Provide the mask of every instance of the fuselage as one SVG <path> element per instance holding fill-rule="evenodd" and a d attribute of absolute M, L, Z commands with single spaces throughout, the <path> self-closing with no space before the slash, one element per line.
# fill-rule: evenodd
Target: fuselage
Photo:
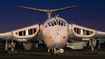
<path fill-rule="evenodd" d="M 43 25 L 43 38 L 45 43 L 47 47 L 52 48 L 60 48 L 64 47 L 68 39 L 69 30 L 68 32 L 69 27 L 67 22 L 62 18 L 58 17 L 59 18 L 52 17 L 54 18 L 50 18 L 45 21 Z"/>

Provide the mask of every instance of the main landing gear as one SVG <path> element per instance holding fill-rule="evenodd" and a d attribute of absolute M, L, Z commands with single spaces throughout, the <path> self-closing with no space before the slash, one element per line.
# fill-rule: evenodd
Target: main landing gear
<path fill-rule="evenodd" d="M 14 49 L 15 47 L 16 42 L 15 44 L 12 39 L 11 41 L 6 40 L 5 46 L 5 50 L 8 50 L 8 54 L 10 55 L 14 55 L 15 54 L 16 55 L 17 54 L 17 50 Z"/>
<path fill-rule="evenodd" d="M 93 54 L 91 55 L 95 54 L 99 54 L 98 53 L 97 49 L 98 50 L 100 46 L 99 40 L 95 39 L 90 39 L 92 40 L 88 41 L 88 45 L 89 51 L 88 49 L 88 54 Z"/>

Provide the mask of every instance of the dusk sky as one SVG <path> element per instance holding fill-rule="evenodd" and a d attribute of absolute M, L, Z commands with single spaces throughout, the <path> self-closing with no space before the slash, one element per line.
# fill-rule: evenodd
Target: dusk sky
<path fill-rule="evenodd" d="M 14 30 L 25 27 L 33 25 L 39 23 L 44 23 L 48 18 L 47 14 L 42 13 L 34 11 L 24 9 L 17 7 L 19 6 L 23 6 L 35 8 L 42 9 L 57 9 L 70 6 L 78 5 L 78 7 L 62 11 L 51 14 L 53 15 L 50 16 L 54 17 L 59 14 L 59 17 L 61 17 L 65 19 L 68 23 L 72 23 L 71 22 L 78 25 L 90 28 L 101 31 L 104 31 L 105 33 L 105 0 L 0 0 L 0 33 L 6 32 Z"/>

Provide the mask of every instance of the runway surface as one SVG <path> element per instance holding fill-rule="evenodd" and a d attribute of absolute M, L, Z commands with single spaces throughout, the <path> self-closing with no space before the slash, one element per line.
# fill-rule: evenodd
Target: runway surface
<path fill-rule="evenodd" d="M 4 54 L 0 54 L 0 59 L 105 59 L 105 53 L 102 53 L 102 52 L 95 55 L 89 55 L 86 53 L 81 53 L 77 52 L 75 53 L 71 52 L 73 53 L 64 53 L 60 56 L 56 56 L 55 54 L 55 56 L 51 56 L 50 53 L 27 53 L 23 54 L 25 53 L 21 54 L 13 55 Z"/>

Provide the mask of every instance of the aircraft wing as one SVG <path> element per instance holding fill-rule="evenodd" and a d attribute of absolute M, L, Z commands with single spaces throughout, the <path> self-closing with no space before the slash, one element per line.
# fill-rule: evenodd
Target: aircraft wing
<path fill-rule="evenodd" d="M 69 25 L 69 36 L 68 41 L 66 46 L 72 49 L 83 49 L 84 46 L 92 46 L 93 45 L 98 47 L 99 50 L 100 48 L 100 43 L 104 43 L 105 41 L 105 32 L 103 32 L 92 29 L 81 26 L 71 23 Z"/>
<path fill-rule="evenodd" d="M 26 41 L 30 41 L 31 40 L 36 41 L 38 36 L 40 35 L 38 35 L 39 33 L 39 28 L 41 32 L 42 26 L 41 24 L 36 24 L 31 26 L 30 26 L 16 30 L 4 33 L 0 33 L 0 40 L 14 40 L 22 42 Z"/>
<path fill-rule="evenodd" d="M 70 38 L 73 38 L 77 40 L 84 40 L 84 37 L 86 39 L 86 38 L 90 38 L 91 39 L 91 38 L 94 38 L 94 39 L 99 39 L 99 40 L 102 40 L 103 42 L 105 42 L 105 32 L 97 31 L 98 30 L 90 29 L 90 28 L 87 28 L 82 26 L 76 25 L 76 24 L 69 24 L 69 26 L 70 28 L 69 28 L 70 33 L 69 33 L 69 40 Z M 103 40 L 104 40 L 104 41 Z"/>

